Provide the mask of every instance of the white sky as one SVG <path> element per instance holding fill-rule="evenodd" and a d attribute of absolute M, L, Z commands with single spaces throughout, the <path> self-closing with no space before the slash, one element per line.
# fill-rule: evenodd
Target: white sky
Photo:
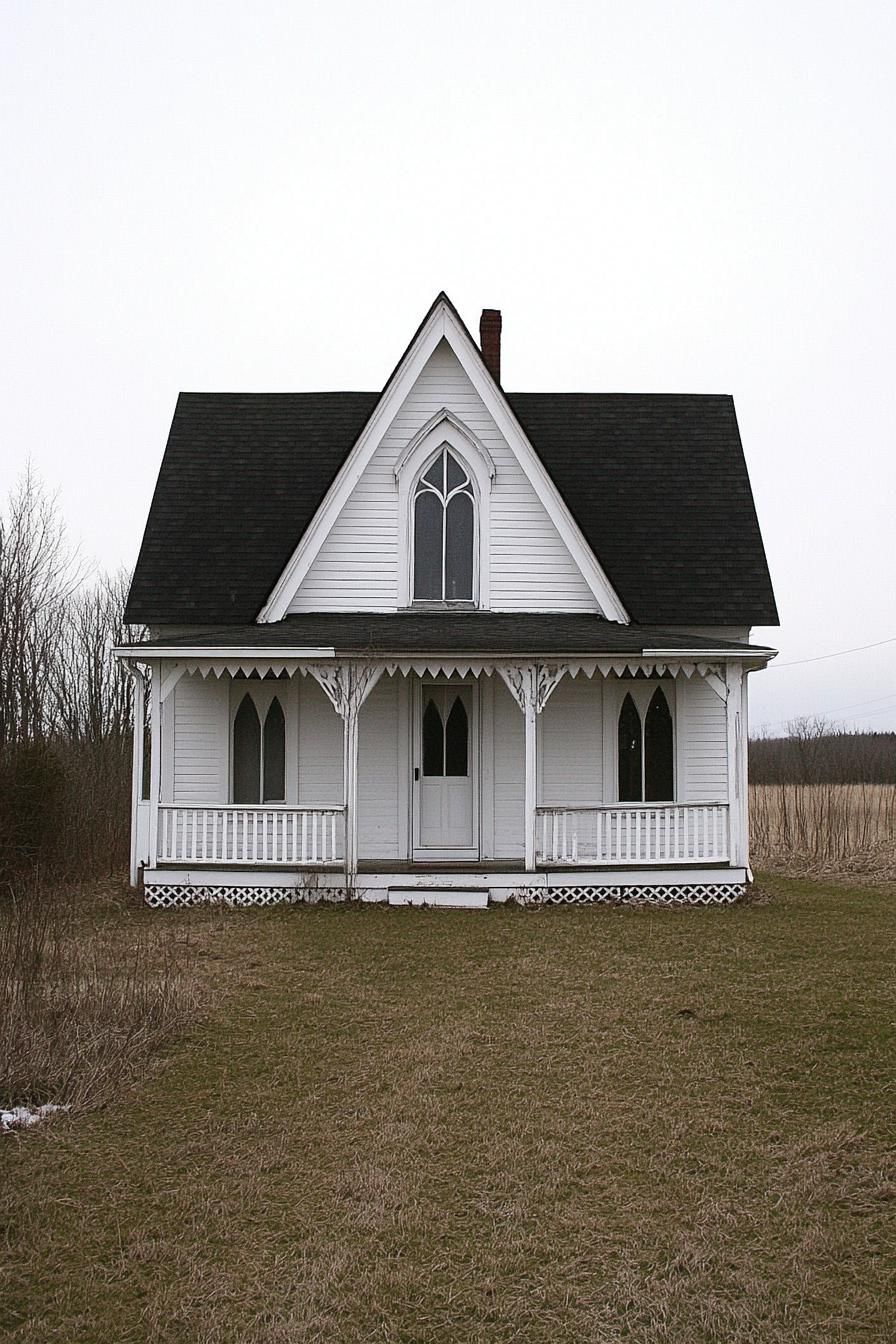
<path fill-rule="evenodd" d="M 58 3 L 0 0 L 0 254 L 3 318 L 0 334 L 0 490 L 5 492 L 29 458 L 58 497 L 72 534 L 102 567 L 133 566 L 178 390 L 379 389 L 438 289 L 445 288 L 475 332 L 483 305 L 504 311 L 503 380 L 510 390 L 729 392 L 734 394 L 783 625 L 754 635 L 781 648 L 781 664 L 896 636 L 893 547 L 896 518 L 894 310 L 896 6 L 891 4 L 759 3 L 412 3 Z M 752 677 L 753 726 L 816 711 L 867 728 L 896 728 L 896 645 Z"/>

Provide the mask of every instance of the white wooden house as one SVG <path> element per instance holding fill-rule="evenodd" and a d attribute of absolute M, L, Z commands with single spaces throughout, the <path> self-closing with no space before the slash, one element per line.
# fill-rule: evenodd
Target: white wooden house
<path fill-rule="evenodd" d="M 128 619 L 149 628 L 146 642 L 117 650 L 134 674 L 139 699 L 148 670 L 152 727 L 148 792 L 139 733 L 135 741 L 132 876 L 156 906 L 219 897 L 242 903 L 350 894 L 377 900 L 732 900 L 750 879 L 746 774 L 748 672 L 764 667 L 774 651 L 749 644 L 750 627 L 778 619 L 730 397 L 505 393 L 500 380 L 500 313 L 483 312 L 478 346 L 444 293 L 435 300 L 381 393 L 180 395 L 129 598 Z"/>

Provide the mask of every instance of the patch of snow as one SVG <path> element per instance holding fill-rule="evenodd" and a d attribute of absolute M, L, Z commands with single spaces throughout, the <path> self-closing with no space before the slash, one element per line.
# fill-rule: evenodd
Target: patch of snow
<path fill-rule="evenodd" d="M 9 1132 L 15 1129 L 29 1128 L 47 1116 L 60 1112 L 66 1112 L 70 1110 L 70 1104 L 58 1105 L 51 1103 L 47 1103 L 33 1109 L 23 1106 L 16 1106 L 11 1109 L 0 1110 L 0 1132 Z"/>

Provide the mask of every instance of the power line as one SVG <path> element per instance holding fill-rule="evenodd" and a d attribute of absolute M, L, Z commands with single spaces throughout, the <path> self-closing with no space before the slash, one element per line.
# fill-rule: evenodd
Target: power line
<path fill-rule="evenodd" d="M 841 710 L 828 710 L 809 715 L 792 715 L 785 719 L 774 721 L 765 721 L 757 726 L 757 730 L 773 728 L 787 725 L 799 718 L 820 718 L 824 719 L 842 712 Z M 896 713 L 896 705 L 885 705 L 883 707 L 858 714 L 851 714 L 846 717 L 850 720 L 854 720 L 885 714 Z M 831 725 L 832 729 L 836 729 L 837 724 L 834 720 Z"/>
<path fill-rule="evenodd" d="M 858 652 L 873 649 L 891 643 L 896 643 L 896 635 L 886 639 L 869 644 L 814 657 L 781 664 L 772 663 L 768 666 L 773 670 L 807 664 L 839 657 Z"/>
<path fill-rule="evenodd" d="M 886 700 L 896 699 L 896 692 L 892 694 L 867 700 L 862 702 L 854 702 L 850 705 L 838 707 L 824 712 L 832 714 L 842 712 L 846 710 L 860 708 L 870 704 L 878 704 Z"/>

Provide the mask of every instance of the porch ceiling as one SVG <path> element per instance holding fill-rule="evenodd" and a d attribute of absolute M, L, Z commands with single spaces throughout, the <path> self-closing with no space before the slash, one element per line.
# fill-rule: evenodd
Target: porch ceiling
<path fill-rule="evenodd" d="M 284 655 L 320 657 L 322 650 L 331 648 L 335 657 L 394 657 L 425 654 L 524 656 L 603 655 L 643 655 L 645 651 L 713 655 L 772 655 L 773 649 L 676 633 L 653 626 L 617 624 L 589 614 L 521 613 L 452 610 L 387 613 L 308 613 L 288 617 L 277 623 L 217 626 L 174 637 L 153 639 L 128 648 L 128 652 L 219 650 L 280 652 Z"/>

